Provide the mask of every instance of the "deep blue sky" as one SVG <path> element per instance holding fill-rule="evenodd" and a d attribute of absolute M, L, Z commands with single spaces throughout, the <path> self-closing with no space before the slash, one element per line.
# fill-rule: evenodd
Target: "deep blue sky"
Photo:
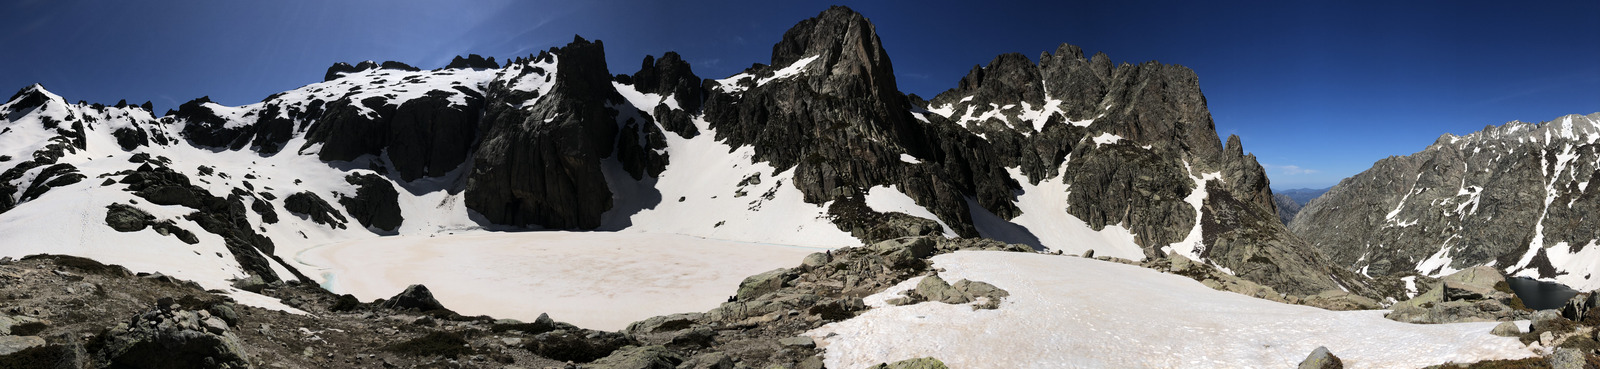
<path fill-rule="evenodd" d="M 1162 61 L 1196 69 L 1220 134 L 1236 133 L 1268 169 L 1275 188 L 1327 187 L 1384 157 L 1417 152 L 1445 132 L 1463 134 L 1512 120 L 1545 121 L 1567 114 L 1600 112 L 1600 0 L 1542 2 L 1538 7 L 1517 6 L 1511 2 L 1417 1 L 1333 2 L 1272 1 L 1263 3 L 1179 1 L 1010 2 L 1006 1 L 836 1 L 862 12 L 876 24 L 904 91 L 930 97 L 952 86 L 971 68 L 1007 51 L 1035 57 L 1065 41 L 1091 52 L 1105 52 L 1118 62 Z M 503 59 L 566 44 L 574 34 L 605 41 L 612 73 L 634 73 L 643 55 L 678 50 L 703 78 L 721 78 L 769 58 L 771 47 L 790 26 L 827 8 L 826 2 L 660 1 L 177 1 L 153 2 L 44 0 L 8 0 L 0 5 L 0 88 L 8 92 L 36 82 L 71 100 L 153 102 L 160 112 L 203 94 L 229 106 L 255 102 L 273 93 L 320 81 L 327 66 L 336 61 L 396 60 L 424 68 L 442 67 L 453 55 L 476 53 Z"/>

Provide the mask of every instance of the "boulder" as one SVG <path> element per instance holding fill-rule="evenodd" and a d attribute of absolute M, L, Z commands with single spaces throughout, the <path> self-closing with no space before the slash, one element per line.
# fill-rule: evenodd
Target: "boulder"
<path fill-rule="evenodd" d="M 154 221 L 154 217 L 148 213 L 135 207 L 118 203 L 114 203 L 107 206 L 107 212 L 105 216 L 106 223 L 112 228 L 120 232 L 136 232 L 144 229 Z"/>
<path fill-rule="evenodd" d="M 231 285 L 241 290 L 255 293 L 259 293 L 267 287 L 267 283 L 259 276 L 251 275 L 245 278 L 234 280 Z"/>
<path fill-rule="evenodd" d="M 741 301 L 751 300 L 782 288 L 789 279 L 793 278 L 788 269 L 780 268 L 748 277 L 741 282 L 736 295 L 736 298 Z"/>
<path fill-rule="evenodd" d="M 44 346 L 46 342 L 43 338 L 35 336 L 20 336 L 0 335 L 0 355 L 6 355 L 34 347 Z"/>
<path fill-rule="evenodd" d="M 1191 269 L 1195 268 L 1195 262 L 1187 257 L 1175 253 L 1167 255 L 1167 260 L 1172 263 L 1168 270 L 1171 270 L 1173 274 L 1181 274 L 1188 273 Z"/>
<path fill-rule="evenodd" d="M 684 313 L 670 315 L 653 317 L 640 321 L 632 323 L 624 330 L 625 333 L 636 335 L 659 333 L 675 331 L 692 327 L 696 321 L 703 319 L 705 314 L 701 313 Z"/>
<path fill-rule="evenodd" d="M 1555 349 L 1553 353 L 1544 358 L 1552 369 L 1582 369 L 1591 368 L 1586 361 L 1586 356 L 1582 350 L 1573 348 L 1560 347 Z"/>
<path fill-rule="evenodd" d="M 914 290 L 916 294 L 927 301 L 935 301 L 953 304 L 960 304 L 969 302 L 972 300 L 960 291 L 958 291 L 937 275 L 931 275 L 924 278 L 919 282 Z"/>
<path fill-rule="evenodd" d="M 1523 333 L 1519 327 L 1514 322 L 1502 322 L 1493 328 L 1490 333 L 1497 336 L 1508 337 L 1518 337 Z"/>
<path fill-rule="evenodd" d="M 1299 369 L 1342 369 L 1343 365 L 1342 361 L 1325 347 L 1318 347 L 1304 360 L 1298 366 Z"/>
<path fill-rule="evenodd" d="M 980 301 L 981 303 L 974 305 L 974 309 L 997 309 L 1002 298 L 1009 296 L 1009 292 L 1005 290 L 985 282 L 980 282 L 963 279 L 957 282 L 951 287 L 973 301 Z"/>
<path fill-rule="evenodd" d="M 879 364 L 869 369 L 947 369 L 948 367 L 940 360 L 930 357 L 909 359 L 887 364 Z"/>
<path fill-rule="evenodd" d="M 823 266 L 832 261 L 831 253 L 823 252 L 809 254 L 802 260 L 802 266 L 806 268 L 815 268 Z"/>
<path fill-rule="evenodd" d="M 438 310 L 444 310 L 445 308 L 440 302 L 436 300 L 429 290 L 424 285 L 418 284 L 408 286 L 405 290 L 380 304 L 379 307 L 398 310 L 407 309 L 415 310 L 424 312 Z"/>
<path fill-rule="evenodd" d="M 641 347 L 631 346 L 617 350 L 611 354 L 583 367 L 597 369 L 675 369 L 679 364 L 684 362 L 683 356 L 661 346 L 649 346 Z"/>

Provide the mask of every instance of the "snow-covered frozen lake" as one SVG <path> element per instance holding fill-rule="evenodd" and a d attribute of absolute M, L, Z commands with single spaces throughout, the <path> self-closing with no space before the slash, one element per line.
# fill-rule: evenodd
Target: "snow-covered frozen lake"
<path fill-rule="evenodd" d="M 806 255 L 825 249 L 720 240 L 680 235 L 627 232 L 478 232 L 454 235 L 377 237 L 310 248 L 295 258 L 301 269 L 335 293 L 350 293 L 365 301 L 393 296 L 411 284 L 425 284 L 446 307 L 465 315 L 485 315 L 529 321 L 546 312 L 554 319 L 593 329 L 618 330 L 635 321 L 658 315 L 711 310 L 726 300 L 745 277 L 778 268 L 797 266 Z"/>
<path fill-rule="evenodd" d="M 1382 318 L 1386 311 L 1329 311 L 1311 307 L 1278 303 L 1210 289 L 1191 279 L 1142 268 L 1075 257 L 1021 253 L 964 251 L 933 257 L 934 267 L 945 269 L 939 275 L 950 283 L 962 279 L 987 282 L 1011 292 L 997 310 L 974 310 L 968 306 L 928 302 L 905 306 L 888 306 L 882 301 L 916 285 L 918 277 L 865 299 L 873 308 L 857 318 L 829 324 L 809 333 L 825 348 L 825 362 L 829 368 L 855 368 L 925 356 L 937 357 L 953 368 L 1293 368 L 1318 346 L 1326 346 L 1350 368 L 1412 368 L 1445 363 L 1529 357 L 1535 354 L 1515 339 L 1488 334 L 1497 322 L 1424 325 L 1400 323 Z"/>

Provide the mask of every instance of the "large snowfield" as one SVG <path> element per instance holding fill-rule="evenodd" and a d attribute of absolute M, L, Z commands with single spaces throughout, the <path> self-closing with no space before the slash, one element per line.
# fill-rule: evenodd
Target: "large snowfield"
<path fill-rule="evenodd" d="M 466 315 L 482 315 L 531 321 L 544 312 L 554 319 L 590 329 L 620 330 L 632 322 L 654 316 L 712 310 L 728 299 L 745 277 L 774 269 L 797 266 L 806 255 L 825 249 L 728 241 L 670 234 L 603 232 L 476 232 L 467 234 L 431 236 L 402 236 L 371 238 L 308 249 L 295 258 L 297 266 L 335 293 L 350 293 L 365 301 L 392 296 L 411 284 L 424 284 L 446 307 Z"/>
<path fill-rule="evenodd" d="M 990 283 L 1011 292 L 997 310 L 974 310 L 970 306 L 928 302 L 904 306 L 889 306 L 883 301 L 915 286 L 919 277 L 865 299 L 874 308 L 855 318 L 830 324 L 809 332 L 825 350 L 825 364 L 831 368 L 860 368 L 884 362 L 932 356 L 955 368 L 1293 368 L 1318 346 L 1326 346 L 1350 368 L 1411 368 L 1450 362 L 1466 363 L 1490 359 L 1525 358 L 1536 354 L 1517 340 L 1488 334 L 1497 323 L 1409 324 L 1383 319 L 1384 311 L 1330 311 L 1311 307 L 1278 303 L 1210 289 L 1191 279 L 1138 267 L 1075 257 L 1022 253 L 962 251 L 932 258 L 941 278 L 951 282 L 964 279 Z"/>

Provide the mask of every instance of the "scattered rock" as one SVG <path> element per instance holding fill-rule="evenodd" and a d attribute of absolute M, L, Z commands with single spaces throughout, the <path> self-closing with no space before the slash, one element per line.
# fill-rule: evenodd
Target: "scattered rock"
<path fill-rule="evenodd" d="M 260 293 L 267 287 L 267 283 L 259 276 L 254 275 L 250 275 L 244 278 L 235 280 L 231 284 L 236 288 L 246 291 L 256 293 Z"/>
<path fill-rule="evenodd" d="M 941 278 L 936 275 L 926 277 L 920 281 L 914 291 L 923 299 L 927 301 L 936 301 L 951 304 L 960 304 L 970 302 L 970 298 L 953 288 Z"/>
<path fill-rule="evenodd" d="M 391 298 L 386 300 L 378 306 L 389 309 L 410 309 L 425 312 L 439 310 L 447 310 L 440 302 L 436 300 L 429 290 L 424 285 L 418 284 L 408 286 L 405 290 Z"/>
<path fill-rule="evenodd" d="M 879 364 L 869 369 L 947 369 L 947 366 L 939 360 L 931 357 L 926 357 L 922 358 L 910 359 L 887 364 Z"/>
<path fill-rule="evenodd" d="M 1342 369 L 1343 365 L 1342 361 L 1325 347 L 1318 347 L 1304 360 L 1298 366 L 1299 369 Z"/>

